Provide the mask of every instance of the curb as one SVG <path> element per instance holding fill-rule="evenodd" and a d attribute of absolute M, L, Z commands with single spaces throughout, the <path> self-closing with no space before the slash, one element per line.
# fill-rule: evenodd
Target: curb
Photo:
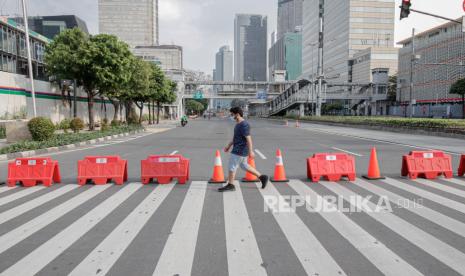
<path fill-rule="evenodd" d="M 54 153 L 68 150 L 78 148 L 83 146 L 95 144 L 99 142 L 109 141 L 115 139 L 125 137 L 136 134 L 146 132 L 145 128 L 144 130 L 139 130 L 118 134 L 99 138 L 67 145 L 36 150 L 20 152 L 11 153 L 0 155 L 0 161 L 6 161 L 17 158 L 32 157 L 32 156 L 41 155 L 49 153 Z"/>
<path fill-rule="evenodd" d="M 450 132 L 438 131 L 434 129 L 420 129 L 400 127 L 379 126 L 369 125 L 363 125 L 343 123 L 316 121 L 299 120 L 299 122 L 303 123 L 324 125 L 353 128 L 372 130 L 385 131 L 395 133 L 419 135 L 448 138 L 465 139 L 465 134 Z M 269 121 L 276 122 L 280 122 L 284 123 L 286 119 L 262 118 L 255 118 L 258 119 L 263 119 Z M 296 120 L 294 119 L 288 119 L 289 122 Z"/>

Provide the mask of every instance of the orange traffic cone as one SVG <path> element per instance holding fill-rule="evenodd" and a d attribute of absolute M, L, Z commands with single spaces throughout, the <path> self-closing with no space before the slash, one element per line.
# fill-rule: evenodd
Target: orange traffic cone
<path fill-rule="evenodd" d="M 257 182 L 259 181 L 258 177 L 257 177 L 249 172 L 248 171 L 243 179 L 242 177 L 242 182 Z M 248 163 L 251 167 L 256 168 L 255 166 L 255 162 L 253 158 L 248 157 Z"/>
<path fill-rule="evenodd" d="M 300 127 L 300 124 L 298 120 L 296 120 L 295 127 L 298 128 Z"/>
<path fill-rule="evenodd" d="M 224 174 L 221 157 L 220 152 L 218 149 L 216 152 L 215 162 L 214 166 L 213 175 L 211 179 L 210 179 L 208 183 L 218 184 L 225 183 L 226 183 L 224 176 Z"/>
<path fill-rule="evenodd" d="M 279 148 L 276 153 L 276 162 L 274 176 L 271 180 L 273 182 L 286 182 L 290 181 L 286 178 L 286 175 L 282 157 L 281 151 Z"/>
<path fill-rule="evenodd" d="M 366 179 L 370 180 L 374 180 L 385 179 L 385 177 L 381 176 L 380 172 L 379 165 L 377 157 L 376 149 L 377 148 L 373 147 L 371 153 L 369 166 L 368 170 L 368 174 L 363 176 Z"/>

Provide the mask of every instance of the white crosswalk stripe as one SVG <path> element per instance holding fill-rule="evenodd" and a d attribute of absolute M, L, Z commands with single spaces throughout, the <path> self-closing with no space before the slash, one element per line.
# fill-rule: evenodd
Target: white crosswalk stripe
<path fill-rule="evenodd" d="M 29 201 L 25 203 L 10 209 L 0 214 L 0 224 L 4 223 L 12 219 L 33 209 L 43 204 L 63 195 L 79 187 L 78 185 L 66 185 L 62 187 Z"/>
<path fill-rule="evenodd" d="M 70 269 L 61 274 L 78 275 L 107 275 L 120 259 L 135 258 L 133 249 L 128 250 L 141 232 L 147 231 L 157 231 L 149 221 L 159 214 L 160 206 L 171 201 L 172 197 L 179 193 L 175 189 L 187 189 L 178 213 L 172 215 L 173 221 L 163 249 L 158 248 L 159 260 L 146 272 L 156 275 L 191 275 L 195 270 L 196 251 L 204 210 L 208 208 L 207 197 L 216 196 L 223 198 L 223 217 L 217 219 L 224 223 L 223 250 L 227 260 L 224 264 L 229 275 L 272 275 L 273 271 L 263 262 L 274 256 L 262 248 L 263 237 L 254 232 L 249 212 L 256 218 L 256 206 L 250 211 L 251 198 L 262 200 L 271 207 L 269 199 L 274 198 L 280 202 L 280 208 L 290 207 L 286 191 L 296 194 L 322 218 L 338 235 L 334 238 L 343 239 L 384 275 L 420 275 L 424 272 L 416 261 L 405 260 L 395 248 L 400 245 L 380 242 L 365 224 L 351 218 L 351 214 L 318 210 L 318 204 L 324 201 L 333 205 L 322 193 L 328 190 L 338 196 L 343 196 L 348 204 L 357 204 L 346 199 L 359 194 L 343 185 L 355 185 L 371 194 L 385 197 L 392 203 L 413 204 L 412 198 L 407 198 L 399 192 L 384 186 L 392 186 L 464 213 L 465 205 L 441 195 L 440 191 L 451 191 L 456 188 L 431 181 L 419 180 L 417 185 L 408 180 L 400 181 L 388 178 L 380 185 L 358 179 L 351 184 L 338 184 L 330 182 L 308 184 L 298 180 L 291 180 L 286 189 L 277 188 L 274 183 L 249 195 L 251 186 L 236 185 L 236 191 L 224 193 L 207 193 L 207 189 L 217 187 L 202 181 L 194 181 L 186 186 L 172 184 L 156 186 L 134 206 L 109 234 L 92 244 L 81 237 L 98 229 L 97 225 L 114 212 L 130 205 L 125 203 L 133 195 L 131 202 L 143 192 L 141 183 L 129 183 L 119 187 L 112 185 L 90 186 L 77 193 L 78 185 L 68 185 L 50 190 L 26 202 L 19 202 L 13 207 L 0 213 L 0 226 L 9 225 L 23 214 L 45 204 L 60 201 L 55 207 L 24 222 L 0 236 L 0 255 L 13 253 L 19 243 L 42 233 L 40 231 L 111 187 L 117 191 L 101 195 L 105 198 L 69 225 L 57 230 L 58 234 L 40 244 L 21 243 L 21 247 L 32 246 L 31 250 L 26 252 L 14 263 L 3 263 L 0 257 L 0 275 L 9 276 L 43 274 L 58 262 L 58 269 Z M 433 207 L 421 206 L 421 208 L 408 208 L 409 211 L 454 233 L 464 239 L 448 245 L 443 239 L 423 230 L 413 221 L 389 212 L 363 212 L 363 216 L 370 217 L 391 231 L 409 242 L 408 247 L 419 248 L 449 268 L 465 275 L 465 249 L 458 250 L 465 240 L 465 223 L 438 211 Z M 300 214 L 292 210 L 288 212 L 281 210 L 268 215 L 266 219 L 274 221 L 283 242 L 287 242 L 297 258 L 295 262 L 309 275 L 345 275 L 350 273 L 344 270 L 348 264 L 340 260 L 342 252 L 330 246 L 326 248 L 320 229 L 315 232 L 312 225 L 307 226 Z M 3 198 L 7 204 L 45 188 L 39 186 L 17 191 Z M 59 255 L 87 249 L 80 259 L 73 260 L 74 268 Z M 426 183 L 437 186 L 433 189 L 427 190 L 417 186 Z M 320 185 L 327 189 L 317 190 L 308 185 Z M 65 200 L 59 197 L 67 195 L 74 194 Z M 375 204 L 370 202 L 368 206 L 374 210 Z M 277 263 L 287 261 L 283 259 L 274 259 Z M 450 183 L 462 180 L 452 179 Z M 272 243 L 273 239 L 265 241 Z"/>
<path fill-rule="evenodd" d="M 240 184 L 237 184 L 235 192 L 227 192 L 223 194 L 226 238 L 226 243 L 228 262 L 228 267 L 229 275 L 237 276 L 242 275 L 268 275 L 262 265 L 263 261 L 257 243 L 243 198 Z"/>
<path fill-rule="evenodd" d="M 72 275 L 90 275 L 95 274 L 97 270 L 103 275 L 105 275 L 140 231 L 146 223 L 155 212 L 168 195 L 173 188 L 175 184 L 169 184 L 167 185 L 162 185 L 153 190 L 151 194 L 144 199 L 118 226 L 69 274 Z"/>
<path fill-rule="evenodd" d="M 391 178 L 386 178 L 383 182 L 395 187 L 411 193 L 420 197 L 433 201 L 449 208 L 451 208 L 461 213 L 465 213 L 465 204 L 446 198 L 442 196 L 420 188 L 414 186 L 410 184 L 401 182 Z"/>
<path fill-rule="evenodd" d="M 456 195 L 461 197 L 465 197 L 465 191 L 452 187 L 449 186 L 436 183 L 435 182 L 431 180 L 421 179 L 416 179 L 415 181 L 420 184 L 425 186 L 433 188 L 439 190 Z"/>
<path fill-rule="evenodd" d="M 203 207 L 204 200 L 207 186 L 207 182 L 198 182 L 194 181 L 191 185 L 180 210 L 162 254 L 159 260 L 153 275 L 190 275 L 193 263 L 197 238 Z"/>
<path fill-rule="evenodd" d="M 56 220 L 61 217 L 65 215 L 72 210 L 107 189 L 110 186 L 98 186 L 83 192 L 78 195 L 54 208 L 31 220 L 9 232 L 1 236 L 0 237 L 0 253 L 4 252 L 10 248 Z"/>
<path fill-rule="evenodd" d="M 7 204 L 21 198 L 32 194 L 45 188 L 44 186 L 33 186 L 35 187 L 25 188 L 10 195 L 0 198 L 0 206 Z"/>
<path fill-rule="evenodd" d="M 265 189 L 259 189 L 264 198 L 265 202 L 269 207 L 279 225 L 308 275 L 346 275 L 323 246 L 297 215 L 295 212 L 280 212 L 280 210 L 276 210 L 273 213 L 273 207 L 277 207 L 274 200 L 277 200 L 278 204 L 283 208 L 290 208 L 290 206 L 279 193 L 273 185 L 272 183 Z M 262 185 L 257 183 L 257 187 L 261 186 Z"/>
<path fill-rule="evenodd" d="M 423 275 L 398 256 L 359 226 L 344 214 L 340 212 L 320 212 L 320 215 L 336 230 L 345 238 L 379 269 L 383 274 L 395 276 L 400 275 Z M 289 184 L 299 195 L 305 198 L 306 202 L 316 210 L 318 202 L 322 202 L 324 199 L 319 195 L 300 181 L 295 181 L 291 180 Z"/>
<path fill-rule="evenodd" d="M 384 196 L 390 201 L 394 204 L 398 204 L 401 208 L 405 208 L 412 212 L 445 228 L 457 234 L 465 237 L 465 224 L 463 223 L 424 206 L 419 206 L 418 203 L 410 200 L 388 191 L 380 186 L 373 185 L 365 181 L 357 179 L 353 184 L 363 188 L 368 191 L 380 196 Z"/>
<path fill-rule="evenodd" d="M 4 186 L 5 187 L 0 187 L 0 194 L 1 194 L 8 191 L 15 189 L 17 186 L 12 187 Z"/>
<path fill-rule="evenodd" d="M 465 186 L 465 178 L 462 178 L 463 180 L 458 179 L 454 178 L 450 178 L 452 179 L 443 179 L 444 181 L 453 183 L 458 185 Z"/>
<path fill-rule="evenodd" d="M 141 184 L 131 184 L 126 186 L 100 204 L 91 211 L 66 228 L 55 236 L 27 255 L 5 271 L 4 270 L 5 275 L 34 275 L 65 250 L 83 235 L 91 229 L 106 216 L 127 199 L 143 185 Z"/>
<path fill-rule="evenodd" d="M 419 228 L 413 225 L 389 212 L 383 212 L 365 211 L 365 213 L 414 244 L 461 274 L 465 274 L 465 254 L 464 254 L 453 247 L 443 242 Z M 333 192 L 346 198 L 357 196 L 357 194 L 342 186 L 334 183 L 320 183 Z M 376 210 L 376 205 L 368 201 L 368 205 L 371 210 Z M 358 203 L 350 202 L 351 206 Z"/>

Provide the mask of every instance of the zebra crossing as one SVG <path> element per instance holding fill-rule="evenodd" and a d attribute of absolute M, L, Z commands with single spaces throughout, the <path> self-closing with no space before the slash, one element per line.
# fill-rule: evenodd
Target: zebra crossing
<path fill-rule="evenodd" d="M 186 185 L 146 185 L 131 183 L 122 186 L 106 185 L 101 186 L 55 185 L 50 188 L 39 186 L 30 188 L 14 187 L 0 187 L 0 275 L 253 275 L 465 275 L 465 179 L 414 180 L 388 178 L 380 181 L 370 182 L 359 179 L 351 183 L 322 182 L 315 184 L 293 178 L 288 184 L 271 183 L 262 191 L 257 183 L 239 184 L 235 192 L 221 194 L 215 191 L 218 186 L 204 181 L 193 181 Z M 336 206 L 330 196 L 343 198 L 342 204 L 346 207 L 358 205 L 350 199 L 358 196 L 366 198 L 365 206 L 370 208 L 354 212 L 321 210 L 319 205 Z M 385 197 L 393 209 L 388 212 L 373 212 L 379 199 Z M 272 212 L 270 198 L 276 199 L 281 211 Z M 295 207 L 292 197 L 298 197 L 305 201 Z"/>

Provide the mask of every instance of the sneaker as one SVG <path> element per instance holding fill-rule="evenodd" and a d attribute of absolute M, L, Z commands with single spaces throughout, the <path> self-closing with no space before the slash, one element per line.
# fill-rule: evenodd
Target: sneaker
<path fill-rule="evenodd" d="M 218 189 L 218 192 L 233 191 L 235 191 L 235 186 L 232 184 L 228 183 L 227 185 Z"/>
<path fill-rule="evenodd" d="M 269 178 L 267 175 L 261 175 L 259 178 L 262 184 L 262 188 L 263 190 L 266 186 L 268 182 Z"/>

